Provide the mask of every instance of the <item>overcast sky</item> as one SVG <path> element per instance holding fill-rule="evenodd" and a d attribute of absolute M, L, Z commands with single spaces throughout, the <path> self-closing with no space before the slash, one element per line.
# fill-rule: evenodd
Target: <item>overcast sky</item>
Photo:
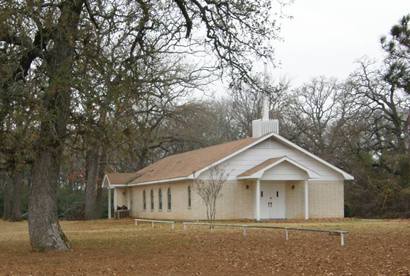
<path fill-rule="evenodd" d="M 321 75 L 343 79 L 354 70 L 356 60 L 364 56 L 372 58 L 381 59 L 383 54 L 380 48 L 380 37 L 388 33 L 392 25 L 396 24 L 401 17 L 410 11 L 410 0 L 297 0 L 286 8 L 286 13 L 294 18 L 282 22 L 281 35 L 284 41 L 274 43 L 276 51 L 276 57 L 281 63 L 277 69 L 270 71 L 275 79 L 285 76 L 289 78 L 295 86 L 307 81 L 313 77 Z"/>

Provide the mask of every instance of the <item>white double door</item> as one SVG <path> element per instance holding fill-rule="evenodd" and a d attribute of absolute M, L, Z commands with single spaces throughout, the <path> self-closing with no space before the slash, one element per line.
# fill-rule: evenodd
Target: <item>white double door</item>
<path fill-rule="evenodd" d="M 261 181 L 260 207 L 261 217 L 263 219 L 285 219 L 285 183 L 281 182 L 265 181 Z"/>

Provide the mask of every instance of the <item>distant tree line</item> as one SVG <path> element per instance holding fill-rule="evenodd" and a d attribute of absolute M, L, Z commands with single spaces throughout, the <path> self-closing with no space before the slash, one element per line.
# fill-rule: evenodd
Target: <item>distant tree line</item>
<path fill-rule="evenodd" d="M 264 92 L 270 96 L 271 117 L 280 119 L 280 133 L 304 148 L 353 174 L 356 180 L 345 184 L 345 212 L 347 216 L 371 217 L 410 217 L 410 30 L 409 26 L 410 14 L 402 18 L 398 24 L 392 27 L 389 35 L 381 38 L 381 46 L 385 52 L 385 59 L 378 63 L 367 58 L 358 62 L 356 70 L 345 80 L 337 80 L 321 76 L 293 89 L 288 81 L 281 81 L 275 84 L 271 81 Z M 262 93 L 240 83 L 232 88 L 232 97 L 217 103 L 213 106 L 222 106 L 220 115 L 230 121 L 231 135 L 239 134 L 241 136 L 251 135 L 251 120 L 259 117 Z"/>

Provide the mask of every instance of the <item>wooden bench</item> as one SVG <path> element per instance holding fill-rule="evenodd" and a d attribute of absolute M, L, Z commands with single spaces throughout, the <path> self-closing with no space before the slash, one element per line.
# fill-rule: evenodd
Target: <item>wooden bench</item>
<path fill-rule="evenodd" d="M 130 213 L 129 210 L 125 210 L 124 209 L 120 210 L 115 210 L 114 213 L 114 218 L 117 219 L 125 218 L 129 217 Z"/>

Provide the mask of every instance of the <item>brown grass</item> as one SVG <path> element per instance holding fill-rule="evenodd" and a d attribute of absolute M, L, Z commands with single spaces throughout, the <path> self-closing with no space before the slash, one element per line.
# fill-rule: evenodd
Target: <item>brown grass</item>
<path fill-rule="evenodd" d="M 216 275 L 261 275 L 270 274 L 289 275 L 293 274 L 318 275 L 410 275 L 410 220 L 359 220 L 299 222 L 276 223 L 274 224 L 349 230 L 346 247 L 340 246 L 338 237 L 320 233 L 290 233 L 290 241 L 285 241 L 283 230 L 249 230 L 247 238 L 242 236 L 241 230 L 218 229 L 211 232 L 203 228 L 192 228 L 184 232 L 179 225 L 175 231 L 171 231 L 169 226 L 157 226 L 152 230 L 150 225 L 134 226 L 132 220 L 116 220 L 85 221 L 62 222 L 63 229 L 72 242 L 73 250 L 66 252 L 32 253 L 30 249 L 26 222 L 10 223 L 0 221 L 0 274 L 11 275 L 92 275 Z"/>

